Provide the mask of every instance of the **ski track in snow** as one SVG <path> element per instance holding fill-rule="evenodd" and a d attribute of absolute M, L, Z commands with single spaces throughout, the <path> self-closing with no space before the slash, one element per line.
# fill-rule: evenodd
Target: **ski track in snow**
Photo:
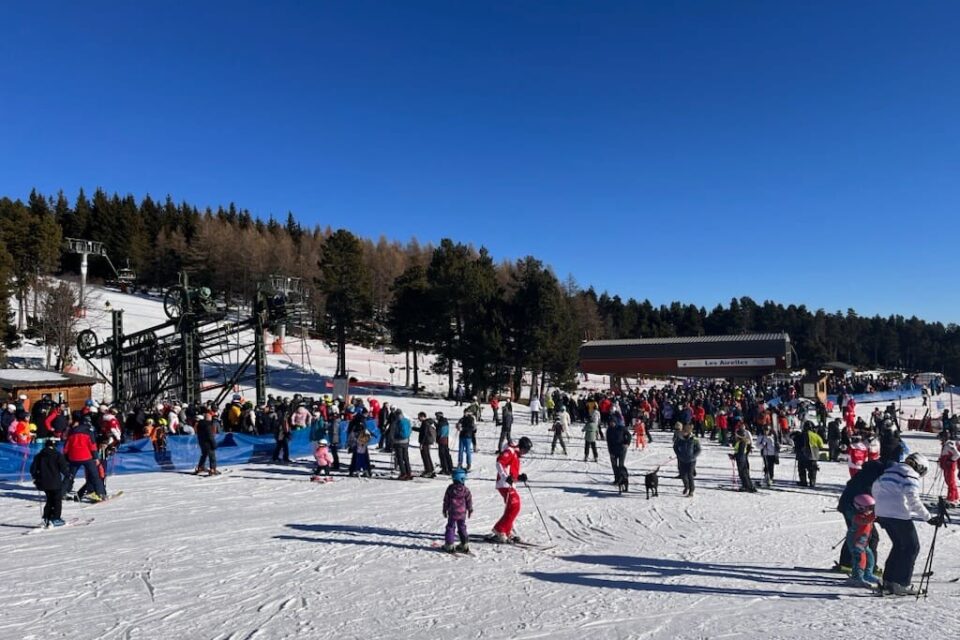
<path fill-rule="evenodd" d="M 627 453 L 632 492 L 621 496 L 614 487 L 604 441 L 597 442 L 600 462 L 582 462 L 581 424 L 572 425 L 567 455 L 550 455 L 549 424 L 530 425 L 528 412 L 518 406 L 513 437 L 531 436 L 536 449 L 522 465 L 556 546 L 547 550 L 472 544 L 474 557 L 451 557 L 432 546 L 443 538 L 442 496 L 448 483 L 445 479 L 405 481 L 340 477 L 324 486 L 309 482 L 310 466 L 242 465 L 216 483 L 174 473 L 111 476 L 110 491 L 125 490 L 124 498 L 83 513 L 75 503 L 64 503 L 64 517 L 97 514 L 92 525 L 22 536 L 40 518 L 35 489 L 26 483 L 0 491 L 0 584 L 7 586 L 0 614 L 0 640 L 168 639 L 277 640 L 292 638 L 584 639 L 803 638 L 928 637 L 939 630 L 958 629 L 960 584 L 945 581 L 960 576 L 960 529 L 951 526 L 939 533 L 929 598 L 873 598 L 867 590 L 848 586 L 844 575 L 827 572 L 839 553 L 830 549 L 844 534 L 842 517 L 831 510 L 848 475 L 845 463 L 822 463 L 818 490 L 799 488 L 789 478 L 794 466 L 789 450 L 782 453 L 777 490 L 746 495 L 717 488 L 732 485 L 727 451 L 704 439 L 694 499 L 681 498 L 669 433 L 657 431 L 647 450 Z M 476 511 L 468 524 L 471 534 L 486 533 L 501 514 L 504 502 L 494 488 L 493 454 L 499 432 L 486 409 L 469 483 Z M 523 505 L 516 527 L 525 540 L 548 542 L 529 490 L 518 485 Z M 359 378 L 387 379 L 388 356 L 351 349 L 348 359 L 361 369 Z M 453 419 L 463 410 L 443 401 L 386 397 L 410 414 L 442 410 Z M 126 318 L 130 332 L 159 321 L 155 301 L 146 300 Z M 935 457 L 939 446 L 931 434 L 908 434 L 909 447 Z M 642 475 L 660 465 L 660 497 L 645 499 Z M 916 571 L 922 570 L 934 528 L 917 524 L 922 548 Z M 316 349 L 311 355 L 313 367 L 328 369 L 333 360 Z M 390 469 L 386 454 L 373 452 L 378 473 Z M 919 399 L 903 402 L 904 418 L 918 412 Z M 281 375 L 291 356 L 270 356 Z M 880 561 L 887 557 L 890 542 L 881 530 Z M 273 393 L 320 393 L 319 389 L 274 389 Z M 420 453 L 412 447 L 409 457 L 416 473 L 420 468 Z M 759 457 L 751 456 L 752 477 L 760 476 Z M 865 418 L 876 404 L 864 404 L 857 411 Z M 104 294 L 116 304 L 132 297 Z M 933 468 L 925 488 L 934 491 Z"/>

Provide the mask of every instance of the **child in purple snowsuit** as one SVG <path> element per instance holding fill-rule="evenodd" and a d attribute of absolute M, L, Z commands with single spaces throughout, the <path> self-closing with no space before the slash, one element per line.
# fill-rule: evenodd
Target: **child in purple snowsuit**
<path fill-rule="evenodd" d="M 443 513 L 447 520 L 443 550 L 449 552 L 469 553 L 468 535 L 467 531 L 466 520 L 473 512 L 471 491 L 465 486 L 466 472 L 463 468 L 456 468 L 452 474 L 452 482 L 448 487 L 444 496 Z M 460 544 L 455 546 L 454 544 L 457 534 L 459 534 Z"/>

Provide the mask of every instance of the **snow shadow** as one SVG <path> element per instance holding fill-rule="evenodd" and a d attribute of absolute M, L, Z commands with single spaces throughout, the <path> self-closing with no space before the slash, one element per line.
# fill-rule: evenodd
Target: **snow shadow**
<path fill-rule="evenodd" d="M 288 524 L 284 526 L 296 531 L 333 534 L 329 537 L 311 537 L 287 535 L 276 535 L 273 539 L 321 543 L 335 545 L 350 545 L 376 547 L 380 548 L 384 547 L 435 552 L 428 542 L 441 541 L 443 536 L 436 532 L 402 530 L 371 526 L 361 526 L 330 524 Z M 391 541 L 390 538 L 403 540 L 414 539 L 422 541 L 418 543 L 407 543 Z"/>
<path fill-rule="evenodd" d="M 833 600 L 855 593 L 848 589 L 834 593 L 785 591 L 774 586 L 788 587 L 793 586 L 810 587 L 819 591 L 828 588 L 845 587 L 845 578 L 832 578 L 816 575 L 817 571 L 806 568 L 708 563 L 702 563 L 661 558 L 650 558 L 607 555 L 575 555 L 561 557 L 565 561 L 594 566 L 598 570 L 553 573 L 541 572 L 525 572 L 524 575 L 549 582 L 592 587 L 699 595 L 717 595 L 751 597 L 772 597 L 795 599 Z M 757 586 L 724 586 L 724 580 L 753 582 Z M 704 579 L 702 584 L 692 584 L 685 582 L 666 582 L 677 578 L 688 580 Z M 603 566 L 612 571 L 603 571 Z"/>
<path fill-rule="evenodd" d="M 35 489 L 31 494 L 29 487 L 19 484 L 4 482 L 0 482 L 0 497 L 24 500 L 35 502 L 44 502 L 43 493 Z"/>

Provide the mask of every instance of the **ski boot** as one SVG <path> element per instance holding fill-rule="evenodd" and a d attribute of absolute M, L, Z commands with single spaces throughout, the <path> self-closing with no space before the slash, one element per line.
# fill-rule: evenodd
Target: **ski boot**
<path fill-rule="evenodd" d="M 468 542 L 462 542 L 455 547 L 456 552 L 461 553 L 470 553 L 470 548 Z"/>
<path fill-rule="evenodd" d="M 919 594 L 916 588 L 911 585 L 907 586 L 892 582 L 883 582 L 883 591 L 886 593 L 897 596 L 915 596 Z"/>
<path fill-rule="evenodd" d="M 441 548 L 444 552 L 451 553 L 451 554 L 456 552 L 456 547 L 452 544 L 444 544 Z"/>

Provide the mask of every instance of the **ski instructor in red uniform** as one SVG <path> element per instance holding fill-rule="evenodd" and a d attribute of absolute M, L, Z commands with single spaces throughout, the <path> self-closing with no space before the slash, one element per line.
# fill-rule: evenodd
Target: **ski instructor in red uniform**
<path fill-rule="evenodd" d="M 516 445 L 511 443 L 499 454 L 496 464 L 497 474 L 496 487 L 504 499 L 505 503 L 504 513 L 494 526 L 494 533 L 489 537 L 493 542 L 504 543 L 519 540 L 513 533 L 513 524 L 520 511 L 521 505 L 519 494 L 513 485 L 515 481 L 527 482 L 527 475 L 520 473 L 520 458 L 532 449 L 532 441 L 526 437 L 521 437 Z"/>

